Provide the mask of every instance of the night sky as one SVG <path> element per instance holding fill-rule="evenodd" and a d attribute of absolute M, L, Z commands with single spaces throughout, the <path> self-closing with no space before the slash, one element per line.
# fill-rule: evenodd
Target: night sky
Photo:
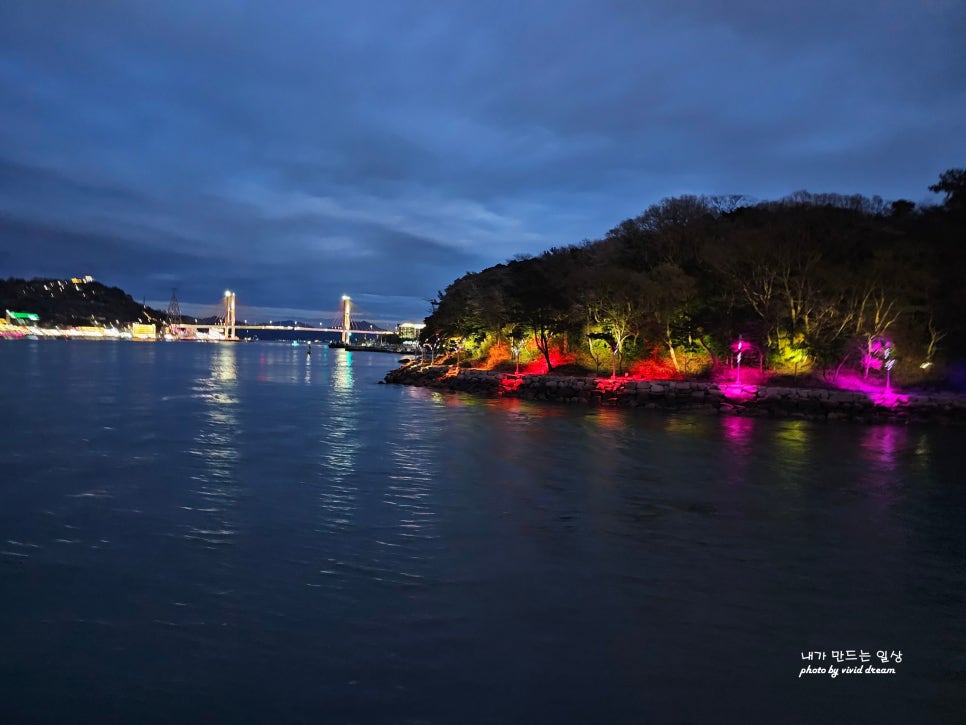
<path fill-rule="evenodd" d="M 737 193 L 768 200 L 802 189 L 937 202 L 927 189 L 945 169 L 966 166 L 966 4 L 962 0 L 763 2 L 704 0 L 585 2 L 515 0 L 511 2 L 355 2 L 202 0 L 8 0 L 0 5 L 0 277 L 91 275 L 164 309 L 174 287 L 186 312 L 213 310 L 228 287 L 238 294 L 239 317 L 298 317 L 331 321 L 345 292 L 369 321 L 421 320 L 430 310 L 428 301 L 456 277 L 520 255 L 597 237 L 666 196 Z"/>

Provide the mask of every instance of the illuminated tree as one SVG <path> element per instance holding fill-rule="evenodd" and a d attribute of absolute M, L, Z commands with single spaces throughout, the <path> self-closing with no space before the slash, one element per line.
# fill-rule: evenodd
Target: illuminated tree
<path fill-rule="evenodd" d="M 696 292 L 696 281 L 675 263 L 665 263 L 654 268 L 648 275 L 644 291 L 649 322 L 656 338 L 661 339 L 677 372 L 682 372 L 682 366 L 677 358 L 676 347 L 684 342 L 690 320 L 689 309 Z"/>
<path fill-rule="evenodd" d="M 799 192 L 776 202 L 753 203 L 741 196 L 721 197 L 685 196 L 664 200 L 611 229 L 603 239 L 513 260 L 458 279 L 438 296 L 424 334 L 455 339 L 488 337 L 506 347 L 508 330 L 526 330 L 550 369 L 554 367 L 551 347 L 577 339 L 587 345 L 599 371 L 606 348 L 615 375 L 632 357 L 644 339 L 659 343 L 676 370 L 682 371 L 681 351 L 703 347 L 714 361 L 725 358 L 737 335 L 760 342 L 771 363 L 796 370 L 816 364 L 826 372 L 868 358 L 874 340 L 889 335 L 908 362 L 920 355 L 931 364 L 942 342 L 942 356 L 966 355 L 966 286 L 961 283 L 966 260 L 961 211 L 966 197 L 966 170 L 953 169 L 942 174 L 932 190 L 946 194 L 944 207 L 918 207 L 902 200 L 890 204 L 877 197 Z"/>
<path fill-rule="evenodd" d="M 596 360 L 593 349 L 595 342 L 605 342 L 610 350 L 612 361 L 612 376 L 616 374 L 618 365 L 622 366 L 625 342 L 638 336 L 646 313 L 646 274 L 618 267 L 600 264 L 583 272 L 581 280 L 583 287 L 581 297 L 590 330 L 588 336 L 592 357 Z"/>
<path fill-rule="evenodd" d="M 540 257 L 511 261 L 507 266 L 507 303 L 511 320 L 526 327 L 532 335 L 536 346 L 545 359 L 548 372 L 552 371 L 551 344 L 556 337 L 573 325 L 574 304 L 568 292 L 568 280 L 574 268 L 572 252 L 565 250 L 550 250 Z"/>

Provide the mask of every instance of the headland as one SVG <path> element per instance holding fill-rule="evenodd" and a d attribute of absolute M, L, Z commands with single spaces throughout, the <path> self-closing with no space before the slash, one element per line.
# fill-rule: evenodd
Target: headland
<path fill-rule="evenodd" d="M 687 410 L 712 414 L 870 423 L 966 425 L 966 396 L 951 392 L 887 392 L 871 393 L 831 388 L 784 387 L 764 385 L 676 380 L 650 380 L 568 376 L 548 374 L 518 374 L 412 362 L 391 371 L 385 376 L 385 383 L 421 386 L 453 392 L 565 404 L 670 410 Z"/>

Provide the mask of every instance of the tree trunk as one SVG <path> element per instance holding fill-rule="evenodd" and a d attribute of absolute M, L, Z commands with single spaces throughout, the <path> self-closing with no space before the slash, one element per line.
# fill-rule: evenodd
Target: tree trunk
<path fill-rule="evenodd" d="M 851 353 L 847 352 L 836 368 L 832 382 L 835 382 L 837 379 L 843 366 L 844 366 L 849 357 Z"/>
<path fill-rule="evenodd" d="M 547 373 L 551 372 L 553 369 L 549 352 L 549 340 L 547 337 L 545 332 L 541 331 L 539 337 L 535 331 L 534 333 L 534 337 L 536 345 L 543 355 L 545 359 L 547 367 Z"/>
<path fill-rule="evenodd" d="M 716 370 L 719 366 L 719 362 L 717 358 L 700 337 L 698 339 L 699 344 L 707 351 L 710 356 L 712 360 L 712 370 Z"/>
<path fill-rule="evenodd" d="M 592 338 L 588 338 L 588 345 L 591 357 L 595 364 L 595 374 L 599 376 L 601 364 L 599 357 L 595 353 L 593 345 L 594 341 Z"/>
<path fill-rule="evenodd" d="M 669 325 L 666 329 L 666 343 L 668 347 L 671 360 L 676 372 L 681 373 L 681 368 L 678 362 L 670 332 Z"/>

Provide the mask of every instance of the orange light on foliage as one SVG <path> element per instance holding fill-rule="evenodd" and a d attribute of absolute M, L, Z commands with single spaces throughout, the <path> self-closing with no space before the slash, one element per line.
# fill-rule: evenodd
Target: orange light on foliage
<path fill-rule="evenodd" d="M 504 341 L 497 341 L 492 344 L 487 351 L 486 357 L 479 365 L 480 369 L 490 370 L 503 363 L 511 360 L 511 352 L 509 344 Z"/>

